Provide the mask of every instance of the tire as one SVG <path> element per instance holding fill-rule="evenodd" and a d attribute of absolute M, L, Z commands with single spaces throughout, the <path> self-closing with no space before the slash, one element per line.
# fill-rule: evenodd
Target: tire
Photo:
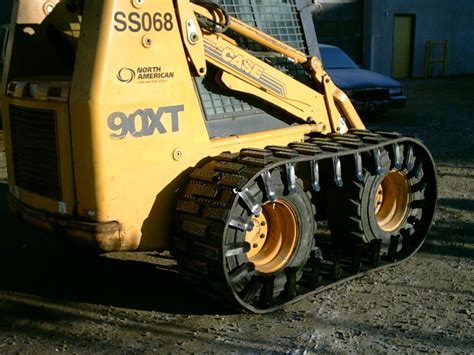
<path fill-rule="evenodd" d="M 416 223 L 421 220 L 422 210 L 416 206 L 424 199 L 422 158 L 412 157 L 408 159 L 415 160 L 415 164 L 407 161 L 407 148 L 401 145 L 400 150 L 401 161 L 399 167 L 395 167 L 393 153 L 383 149 L 381 156 L 381 171 L 378 175 L 373 172 L 373 160 L 371 154 L 365 157 L 364 164 L 364 176 L 362 181 L 356 181 L 353 170 L 346 171 L 343 188 L 332 188 L 326 192 L 326 198 L 328 209 L 328 226 L 338 245 L 343 248 L 349 248 L 358 243 L 370 243 L 375 240 L 381 240 L 382 248 L 385 252 L 393 239 L 402 240 L 414 234 Z M 401 249 L 402 245 L 398 243 L 396 252 Z"/>
<path fill-rule="evenodd" d="M 272 298 L 281 295 L 288 290 L 288 284 L 301 278 L 302 271 L 314 247 L 315 222 L 314 220 L 315 210 L 310 198 L 303 189 L 302 181 L 296 180 L 296 192 L 288 193 L 281 169 L 274 169 L 271 175 L 271 185 L 275 195 L 275 202 L 268 201 L 265 187 L 262 181 L 255 182 L 248 190 L 254 201 L 262 207 L 262 211 L 258 217 L 250 212 L 247 204 L 240 198 L 237 203 L 230 212 L 229 224 L 225 231 L 223 241 L 225 250 L 225 245 L 246 245 L 247 252 L 225 258 L 226 275 L 233 292 L 245 303 L 254 304 L 258 303 L 257 307 L 264 308 L 272 305 Z M 253 229 L 248 232 L 232 226 L 232 220 L 239 220 L 253 221 Z M 272 240 L 277 239 L 281 235 L 281 248 L 278 249 L 278 243 Z M 262 295 L 265 291 L 269 299 L 262 301 Z M 268 280 L 270 284 L 267 291 L 265 284 Z M 266 236 L 259 241 L 261 234 Z"/>

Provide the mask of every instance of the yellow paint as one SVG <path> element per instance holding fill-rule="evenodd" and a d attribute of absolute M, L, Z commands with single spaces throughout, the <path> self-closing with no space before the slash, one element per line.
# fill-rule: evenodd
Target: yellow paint
<path fill-rule="evenodd" d="M 83 14 L 68 104 L 22 97 L 5 97 L 2 108 L 6 118 L 6 132 L 9 130 L 8 104 L 23 106 L 56 110 L 58 123 L 58 147 L 60 158 L 62 188 L 71 221 L 87 221 L 93 223 L 117 222 L 121 230 L 113 232 L 114 238 L 107 250 L 164 249 L 169 247 L 170 230 L 176 192 L 191 169 L 201 161 L 224 151 L 236 152 L 245 147 L 263 148 L 268 145 L 284 145 L 293 141 L 302 141 L 307 134 L 317 131 L 329 133 L 340 117 L 345 116 L 357 128 L 364 127 L 345 95 L 330 82 L 320 86 L 327 92 L 315 91 L 251 56 L 221 35 L 199 34 L 199 44 L 186 43 L 185 20 L 179 19 L 172 0 L 146 1 L 138 10 L 130 0 L 105 0 L 101 1 L 87 1 Z M 222 63 L 207 55 L 206 59 L 224 70 L 223 81 L 230 87 L 256 95 L 290 113 L 303 124 L 282 129 L 214 139 L 209 139 L 199 97 L 193 80 L 202 65 L 204 37 L 215 47 L 225 47 L 228 62 Z M 124 25 L 113 20 L 118 10 L 127 16 L 132 12 L 153 14 L 159 12 L 163 21 L 166 13 L 168 30 L 150 31 L 121 30 Z M 58 202 L 27 191 L 22 191 L 18 196 L 19 201 L 38 210 L 58 214 Z M 279 95 L 262 89 L 257 80 L 264 72 L 285 88 Z M 261 35 L 262 40 L 302 61 L 300 53 L 265 35 Z M 10 187 L 15 190 L 11 138 L 8 133 L 6 137 Z M 318 64 L 311 58 L 312 75 L 317 80 L 327 77 Z M 189 1 L 180 1 L 180 13 L 190 18 Z M 46 88 L 53 78 L 45 76 L 37 79 Z M 244 29 L 258 40 L 259 32 L 246 25 Z M 101 232 L 92 238 L 107 240 L 108 236 Z M 327 95 L 331 96 L 331 108 L 327 108 Z M 239 22 L 234 21 L 233 26 L 238 30 Z M 32 0 L 20 0 L 21 5 Z M 25 84 L 34 79 L 25 78 Z"/>

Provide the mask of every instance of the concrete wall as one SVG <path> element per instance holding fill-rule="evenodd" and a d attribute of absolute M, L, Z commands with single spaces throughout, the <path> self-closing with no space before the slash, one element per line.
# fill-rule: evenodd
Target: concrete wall
<path fill-rule="evenodd" d="M 420 77 L 424 75 L 424 60 L 425 44 L 426 40 L 437 41 L 449 40 L 448 59 L 448 75 L 474 74 L 474 0 L 455 0 L 451 1 L 441 0 L 366 0 L 365 5 L 364 56 L 364 66 L 373 70 L 390 76 L 392 71 L 393 23 L 395 14 L 412 14 L 416 16 L 413 61 L 413 77 Z"/>

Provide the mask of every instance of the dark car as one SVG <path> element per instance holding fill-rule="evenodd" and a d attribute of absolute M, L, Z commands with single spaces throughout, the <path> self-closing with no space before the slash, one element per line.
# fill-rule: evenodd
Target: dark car
<path fill-rule="evenodd" d="M 394 79 L 378 73 L 359 68 L 346 53 L 337 47 L 329 45 L 320 44 L 319 46 L 324 67 L 326 71 L 331 77 L 335 84 L 346 93 L 351 100 L 356 109 L 361 115 L 374 116 L 384 113 L 390 108 L 395 107 L 401 107 L 405 105 L 406 101 L 402 84 Z"/>

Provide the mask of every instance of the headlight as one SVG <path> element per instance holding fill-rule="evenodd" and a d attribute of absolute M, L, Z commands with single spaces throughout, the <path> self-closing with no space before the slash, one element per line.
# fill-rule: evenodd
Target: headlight
<path fill-rule="evenodd" d="M 399 95 L 403 94 L 403 88 L 401 87 L 394 87 L 389 89 L 389 94 L 392 95 Z"/>

